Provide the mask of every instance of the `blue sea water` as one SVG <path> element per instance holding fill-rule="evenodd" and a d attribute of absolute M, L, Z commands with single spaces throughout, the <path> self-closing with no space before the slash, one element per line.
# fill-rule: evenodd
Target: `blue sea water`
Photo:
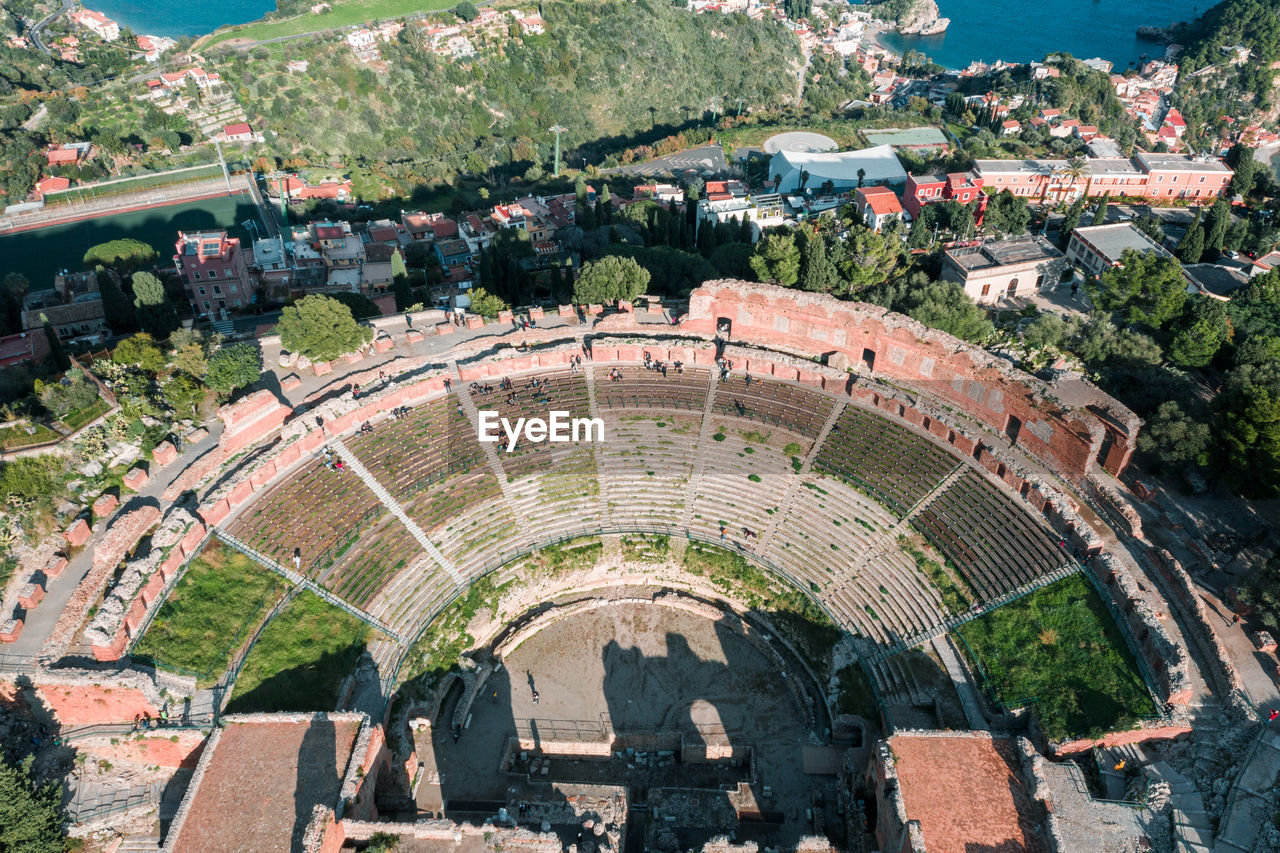
<path fill-rule="evenodd" d="M 274 0 L 178 0 L 86 0 L 86 6 L 101 13 L 140 34 L 156 35 L 177 38 L 184 36 L 199 36 L 212 32 L 221 26 L 244 23 L 256 20 L 277 8 Z"/>
<path fill-rule="evenodd" d="M 1211 6 L 1216 0 L 937 0 L 941 16 L 950 18 L 950 26 L 942 35 L 922 37 L 888 33 L 882 37 L 883 44 L 899 52 L 915 48 L 947 68 L 963 68 L 975 60 L 1024 62 L 1042 59 L 1048 52 L 1065 51 L 1081 59 L 1100 57 L 1113 61 L 1118 72 L 1145 55 L 1151 58 L 1163 57 L 1164 45 L 1135 38 L 1138 26 L 1164 26 L 1181 21 L 1192 21 Z"/>

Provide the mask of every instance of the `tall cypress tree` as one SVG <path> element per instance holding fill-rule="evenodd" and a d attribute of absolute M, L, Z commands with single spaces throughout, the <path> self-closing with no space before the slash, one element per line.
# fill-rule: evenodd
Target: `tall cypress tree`
<path fill-rule="evenodd" d="M 132 304 L 117 283 L 114 274 L 104 268 L 99 267 L 96 274 L 99 290 L 102 297 L 105 321 L 114 334 L 118 335 L 137 330 L 138 325 Z"/>

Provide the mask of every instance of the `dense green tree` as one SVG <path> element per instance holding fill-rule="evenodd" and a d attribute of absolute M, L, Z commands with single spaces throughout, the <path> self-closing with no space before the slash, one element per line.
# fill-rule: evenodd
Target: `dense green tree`
<path fill-rule="evenodd" d="M 381 312 L 376 303 L 362 294 L 350 292 L 335 292 L 327 295 L 340 302 L 349 308 L 353 317 L 357 320 L 380 316 Z"/>
<path fill-rule="evenodd" d="M 104 318 L 108 326 L 115 335 L 123 334 L 138 328 L 134 307 L 118 284 L 115 274 L 108 269 L 99 269 L 96 274 L 97 281 L 103 304 Z"/>
<path fill-rule="evenodd" d="M 1095 226 L 1105 224 L 1109 205 L 1109 191 L 1106 191 L 1098 202 L 1091 224 Z"/>
<path fill-rule="evenodd" d="M 1106 270 L 1096 286 L 1092 287 L 1090 295 L 1096 305 L 1104 310 L 1121 312 L 1129 324 L 1159 329 L 1181 312 L 1187 296 L 1181 266 L 1172 258 L 1126 250 L 1123 254 L 1120 266 Z"/>
<path fill-rule="evenodd" d="M 181 328 L 170 334 L 169 342 L 172 348 L 169 357 L 169 366 L 176 372 L 183 372 L 195 378 L 202 378 L 207 370 L 209 353 L 215 342 L 198 330 Z"/>
<path fill-rule="evenodd" d="M 278 329 L 284 349 L 300 354 L 314 361 L 326 362 L 355 351 L 372 340 L 373 332 L 356 321 L 348 307 L 340 302 L 327 296 L 316 294 L 304 298 L 283 310 Z"/>
<path fill-rule="evenodd" d="M 878 233 L 863 225 L 856 225 L 849 228 L 846 238 L 832 247 L 831 258 L 836 267 L 838 278 L 838 296 L 858 298 L 868 289 L 885 283 L 893 275 L 905 267 L 908 257 L 896 232 Z"/>
<path fill-rule="evenodd" d="M 139 271 L 132 276 L 132 286 L 137 319 L 143 329 L 158 339 L 165 339 L 179 327 L 180 323 L 175 308 L 169 300 L 163 282 L 152 273 Z"/>
<path fill-rule="evenodd" d="M 1253 149 L 1237 144 L 1228 154 L 1227 161 L 1233 169 L 1233 176 L 1228 188 L 1228 193 L 1235 195 L 1248 196 L 1255 184 L 1260 164 L 1255 158 Z"/>
<path fill-rule="evenodd" d="M 1046 312 L 1039 315 L 1023 330 L 1022 335 L 1023 343 L 1031 350 L 1058 348 L 1068 336 L 1069 328 L 1067 323 L 1055 314 Z"/>
<path fill-rule="evenodd" d="M 1210 463 L 1209 449 L 1212 442 L 1212 432 L 1209 424 L 1200 422 L 1189 416 L 1178 402 L 1173 400 L 1162 403 L 1140 433 L 1138 443 L 1140 449 L 1155 456 L 1163 469 L 1174 470 L 1189 465 L 1204 467 Z"/>
<path fill-rule="evenodd" d="M 51 781 L 37 782 L 32 770 L 35 756 L 29 756 L 18 764 L 5 757 L 0 759 L 0 851 L 19 853 L 63 853 L 68 846 L 62 830 L 61 789 L 59 785 Z"/>
<path fill-rule="evenodd" d="M 1183 263 L 1192 264 L 1199 263 L 1204 253 L 1205 243 L 1205 234 L 1202 224 L 1196 223 L 1190 227 L 1177 246 L 1177 256 Z"/>
<path fill-rule="evenodd" d="M 464 22 L 470 22 L 478 18 L 479 12 L 475 4 L 469 0 L 462 0 L 453 9 L 455 15 Z"/>
<path fill-rule="evenodd" d="M 1224 245 L 1227 230 L 1231 223 L 1231 215 L 1229 203 L 1219 199 L 1211 208 L 1205 222 L 1205 247 L 1215 260 L 1218 252 Z"/>
<path fill-rule="evenodd" d="M 176 372 L 162 383 L 161 391 L 166 404 L 180 418 L 195 418 L 198 414 L 199 406 L 206 394 L 205 388 L 195 376 L 184 372 Z"/>
<path fill-rule="evenodd" d="M 112 361 L 121 365 L 136 367 L 148 373 L 154 374 L 163 371 L 166 365 L 166 359 L 151 333 L 141 332 L 121 341 L 112 353 Z"/>
<path fill-rule="evenodd" d="M 149 245 L 133 238 L 123 238 L 95 245 L 87 250 L 83 257 L 83 263 L 85 267 L 105 266 L 112 267 L 123 271 L 136 269 L 157 259 L 157 252 Z"/>
<path fill-rule="evenodd" d="M 808 235 L 802 255 L 802 269 L 800 281 L 804 289 L 812 292 L 825 293 L 832 293 L 838 287 L 838 278 L 836 270 L 828 255 L 824 237 L 820 232 Z"/>
<path fill-rule="evenodd" d="M 471 311 L 481 316 L 489 319 L 496 318 L 499 312 L 510 308 L 509 304 L 497 296 L 488 292 L 482 287 L 476 287 L 471 290 L 470 296 L 471 302 Z"/>
<path fill-rule="evenodd" d="M 751 280 L 753 274 L 751 260 L 753 253 L 753 247 L 747 242 L 736 242 L 718 246 L 712 253 L 708 259 L 716 274 L 721 277 Z"/>
<path fill-rule="evenodd" d="M 57 370 L 64 371 L 70 367 L 70 360 L 62 345 L 59 335 L 44 313 L 39 315 L 45 337 L 50 350 L 50 359 L 53 365 Z"/>
<path fill-rule="evenodd" d="M 1024 198 L 1014 195 L 1008 190 L 1002 190 L 989 200 L 987 210 L 984 217 L 984 226 L 1001 236 L 1025 234 L 1031 219 L 1031 212 Z"/>
<path fill-rule="evenodd" d="M 946 332 L 964 340 L 977 343 L 985 340 L 993 334 L 994 327 L 984 311 L 971 300 L 959 283 L 945 281 L 936 281 L 908 293 L 897 309 L 923 324 Z"/>
<path fill-rule="evenodd" d="M 391 270 L 393 279 L 398 276 L 407 277 L 408 272 L 406 262 L 398 246 L 393 252 L 391 259 Z"/>
<path fill-rule="evenodd" d="M 224 397 L 259 380 L 262 373 L 262 361 L 260 349 L 252 343 L 238 343 L 218 348 L 209 358 L 206 385 Z"/>
<path fill-rule="evenodd" d="M 1280 364 L 1274 362 L 1262 365 L 1246 365 L 1235 368 L 1228 374 L 1223 390 L 1214 403 L 1218 411 L 1217 436 L 1224 453 L 1222 459 L 1228 481 L 1244 496 L 1266 498 L 1280 496 Z"/>
<path fill-rule="evenodd" d="M 1246 339 L 1236 350 L 1233 362 L 1237 365 L 1260 365 L 1270 363 L 1280 363 L 1280 334 L 1255 334 Z"/>
<path fill-rule="evenodd" d="M 576 304 L 602 304 L 622 300 L 632 300 L 644 292 L 650 280 L 649 272 L 633 259 L 615 256 L 607 256 L 585 264 L 574 286 L 573 297 Z"/>
<path fill-rule="evenodd" d="M 650 274 L 649 293 L 673 296 L 683 296 L 703 282 L 716 277 L 718 272 L 711 263 L 698 254 L 687 252 L 668 246 L 643 247 L 626 244 L 613 244 L 604 250 L 603 255 L 630 258 L 634 260 Z M 750 254 L 750 247 L 731 242 L 722 248 L 738 247 Z"/>
<path fill-rule="evenodd" d="M 1221 348 L 1230 338 L 1231 328 L 1228 310 L 1224 303 L 1213 298 L 1197 294 L 1189 297 L 1181 315 L 1171 328 L 1172 336 L 1166 351 L 1170 361 L 1181 367 L 1203 367 L 1208 365 Z"/>
<path fill-rule="evenodd" d="M 794 286 L 799 280 L 801 261 L 800 251 L 796 244 L 795 236 L 791 233 L 775 231 L 765 235 L 761 240 L 757 242 L 750 263 L 758 279 L 762 281 L 772 281 L 787 287 Z"/>
<path fill-rule="evenodd" d="M 416 301 L 413 294 L 413 290 L 406 275 L 396 275 L 393 279 L 392 291 L 395 298 L 396 312 L 402 312 L 407 311 L 410 306 Z"/>
<path fill-rule="evenodd" d="M 1068 207 L 1060 224 L 1060 243 L 1065 246 L 1069 238 L 1071 231 L 1078 227 L 1082 216 L 1086 201 L 1083 194 Z"/>

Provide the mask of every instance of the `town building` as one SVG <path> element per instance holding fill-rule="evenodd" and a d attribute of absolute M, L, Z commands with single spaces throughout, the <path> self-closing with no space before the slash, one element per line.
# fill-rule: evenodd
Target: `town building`
<path fill-rule="evenodd" d="M 982 177 L 972 172 L 961 172 L 944 175 L 908 176 L 902 198 L 903 208 L 912 220 L 918 218 L 923 207 L 928 204 L 951 200 L 966 205 L 975 203 L 975 223 L 981 227 L 989 197 L 983 190 L 984 182 Z"/>
<path fill-rule="evenodd" d="M 774 154 L 770 162 L 769 175 L 777 178 L 776 191 L 784 193 L 794 193 L 803 189 L 817 193 L 827 184 L 836 192 L 852 190 L 861 186 L 887 186 L 899 191 L 906 185 L 907 174 L 890 145 L 882 145 L 854 151 L 828 153 L 817 153 L 801 151 L 782 151 Z"/>
<path fill-rule="evenodd" d="M 179 232 L 175 246 L 174 265 L 183 281 L 185 291 L 195 314 L 201 317 L 212 316 L 229 309 L 242 308 L 253 301 L 252 281 L 245 256 L 238 238 L 231 237 L 224 231 L 191 232 Z"/>
<path fill-rule="evenodd" d="M 336 180 L 330 179 L 313 184 L 304 178 L 293 174 L 274 173 L 267 176 L 266 181 L 268 195 L 278 199 L 283 195 L 290 200 L 331 200 L 344 203 L 351 198 L 352 186 L 350 179 Z"/>
<path fill-rule="evenodd" d="M 23 303 L 22 329 L 33 336 L 40 335 L 46 318 L 63 341 L 95 341 L 112 331 L 106 326 L 104 306 L 99 288 L 98 274 L 94 272 L 70 272 L 64 271 L 55 276 L 53 289 L 38 290 L 27 295 Z M 114 272 L 104 271 L 104 275 L 113 276 L 119 284 L 119 278 Z M 42 343 L 36 342 L 35 347 L 37 352 L 43 351 Z"/>
<path fill-rule="evenodd" d="M 1094 275 L 1100 274 L 1107 269 L 1120 266 L 1123 253 L 1128 250 L 1165 257 L 1172 257 L 1169 252 L 1149 236 L 1128 222 L 1078 227 L 1072 232 L 1066 251 L 1066 257 L 1069 262 Z"/>
<path fill-rule="evenodd" d="M 120 27 L 117 23 L 98 12 L 87 9 L 80 9 L 70 14 L 70 19 L 76 24 L 89 30 L 102 39 L 109 42 L 116 41 L 120 36 Z"/>
<path fill-rule="evenodd" d="M 1014 194 L 1038 201 L 1053 203 L 1072 200 L 1083 194 L 1092 198 L 1108 193 L 1114 198 L 1119 196 L 1152 199 L 1197 199 L 1210 202 L 1224 194 L 1233 172 L 1221 160 L 1180 154 L 1162 154 L 1139 152 L 1132 158 L 1086 158 L 1082 174 L 1072 174 L 1067 161 L 1059 159 L 975 160 L 974 173 L 984 179 L 986 188 L 992 193 L 1007 189 Z"/>
<path fill-rule="evenodd" d="M 158 61 L 161 55 L 176 46 L 176 41 L 170 38 L 151 35 L 139 35 L 136 40 L 142 57 L 146 62 L 151 63 Z"/>
<path fill-rule="evenodd" d="M 878 234 L 889 221 L 902 220 L 903 208 L 894 192 L 886 187 L 865 187 L 855 190 L 854 205 L 862 216 L 865 224 Z"/>
<path fill-rule="evenodd" d="M 230 143 L 251 143 L 263 141 L 261 135 L 254 132 L 251 126 L 247 123 L 237 123 L 224 126 L 221 136 L 223 141 Z"/>
<path fill-rule="evenodd" d="M 979 304 L 992 304 L 1001 299 L 1028 295 L 1043 286 L 1057 284 L 1068 265 L 1064 254 L 1042 236 L 1034 235 L 987 242 L 977 246 L 950 248 L 944 254 L 941 278 L 962 284 L 967 295 Z"/>
<path fill-rule="evenodd" d="M 70 166 L 75 165 L 88 159 L 93 151 L 91 142 L 82 142 L 50 145 L 46 150 L 47 165 L 52 166 L 66 165 Z"/>

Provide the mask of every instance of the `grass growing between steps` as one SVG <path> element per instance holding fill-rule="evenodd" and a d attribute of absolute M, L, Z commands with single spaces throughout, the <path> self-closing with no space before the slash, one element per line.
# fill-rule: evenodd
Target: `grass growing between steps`
<path fill-rule="evenodd" d="M 841 632 L 823 611 L 809 598 L 786 581 L 758 568 L 738 553 L 699 542 L 690 542 L 684 555 L 683 568 L 690 573 L 708 577 L 711 582 L 727 594 L 766 614 L 782 630 L 786 630 L 817 674 L 825 674 L 831 648 L 841 638 Z"/>
<path fill-rule="evenodd" d="M 229 664 L 232 656 L 284 590 L 285 584 L 282 578 L 215 540 L 211 540 L 194 560 L 163 603 L 149 627 L 134 649 L 133 655 L 150 658 L 159 666 L 197 675 L 201 686 L 207 686 L 217 681 Z"/>
<path fill-rule="evenodd" d="M 239 674 L 228 712 L 329 711 L 335 708 L 342 681 L 353 669 L 373 630 L 363 622 L 309 592 L 303 592 L 295 598 L 265 627 L 250 651 Z"/>
<path fill-rule="evenodd" d="M 972 590 L 964 580 L 953 574 L 937 562 L 931 559 L 905 536 L 899 536 L 898 541 L 900 549 L 914 560 L 916 566 L 928 579 L 941 596 L 944 607 L 949 614 L 957 614 L 966 610 L 970 607 L 973 597 Z"/>
<path fill-rule="evenodd" d="M 498 588 L 495 582 L 495 574 L 491 573 L 475 581 L 464 594 L 440 612 L 414 644 L 406 658 L 401 677 L 406 681 L 421 679 L 424 687 L 428 689 L 435 679 L 447 673 L 458 665 L 463 653 L 470 649 L 476 640 L 466 629 L 480 612 L 492 612 L 497 606 L 499 598 Z"/>
<path fill-rule="evenodd" d="M 987 690 L 1008 708 L 1030 705 L 1049 739 L 1059 740 L 1071 737 L 1096 737 L 1106 732 L 1134 728 L 1139 717 L 1157 713 L 1129 647 L 1100 597 L 1085 578 L 1077 574 L 1023 597 L 956 629 L 971 665 L 976 657 Z"/>
<path fill-rule="evenodd" d="M 603 545 L 599 537 L 581 537 L 539 550 L 529 556 L 529 561 L 533 568 L 533 574 L 540 576 L 555 576 L 561 573 L 591 568 L 597 563 L 603 551 Z"/>
<path fill-rule="evenodd" d="M 670 541 L 667 535 L 628 534 L 621 537 L 621 550 L 625 559 L 651 563 L 660 563 L 666 560 L 670 550 Z"/>

